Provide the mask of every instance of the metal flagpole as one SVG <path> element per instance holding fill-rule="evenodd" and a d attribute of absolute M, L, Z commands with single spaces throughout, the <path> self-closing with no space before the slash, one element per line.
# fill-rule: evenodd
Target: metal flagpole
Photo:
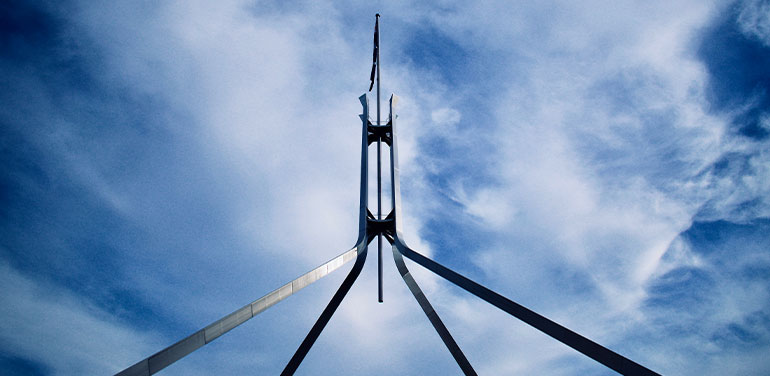
<path fill-rule="evenodd" d="M 377 126 L 381 126 L 380 81 L 380 67 L 381 63 L 380 58 L 380 52 L 379 13 L 376 13 L 376 19 L 375 30 L 377 82 Z M 378 137 L 377 142 L 377 219 L 382 220 L 381 211 L 382 213 L 381 201 L 382 197 L 381 174 L 381 141 Z M 378 236 L 378 302 L 383 303 L 383 278 L 382 245 L 382 236 L 380 233 Z"/>

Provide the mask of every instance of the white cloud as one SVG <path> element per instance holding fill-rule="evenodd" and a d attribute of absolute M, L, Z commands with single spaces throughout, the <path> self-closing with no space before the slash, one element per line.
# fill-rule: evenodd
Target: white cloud
<path fill-rule="evenodd" d="M 458 123 L 461 119 L 461 115 L 457 110 L 450 108 L 439 108 L 441 109 L 434 110 L 431 114 L 431 120 L 436 123 L 442 126 L 452 126 Z"/>
<path fill-rule="evenodd" d="M 36 281 L 3 262 L 0 266 L 0 301 L 4 302 L 0 307 L 0 338 L 6 351 L 10 351 L 15 355 L 42 364 L 55 375 L 64 375 L 94 373 L 110 374 L 119 371 L 118 366 L 122 364 L 132 364 L 159 346 L 162 342 L 157 334 L 138 332 L 129 325 L 116 319 L 113 313 L 104 311 L 88 300 L 54 284 Z"/>
<path fill-rule="evenodd" d="M 747 34 L 758 39 L 767 46 L 770 47 L 770 3 L 763 0 L 748 0 L 741 3 L 737 22 L 742 31 Z"/>
<path fill-rule="evenodd" d="M 391 56 L 386 69 L 387 87 L 399 93 L 399 146 L 406 239 L 416 251 L 477 267 L 486 284 L 603 342 L 619 343 L 645 320 L 638 308 L 646 296 L 647 282 L 679 266 L 706 267 L 677 237 L 706 206 L 710 218 L 741 217 L 733 213 L 746 198 L 770 197 L 764 178 L 770 175 L 762 145 L 731 140 L 725 133 L 725 120 L 705 112 L 705 71 L 692 56 L 691 39 L 716 13 L 713 3 L 547 3 L 510 5 L 504 2 L 445 4 L 443 11 L 412 6 L 390 12 L 394 24 L 429 25 L 449 35 L 460 47 L 471 48 L 484 66 L 517 83 L 500 92 L 484 92 L 487 108 L 463 107 L 478 92 L 453 89 L 453 84 Z M 176 153 L 197 155 L 188 172 L 175 174 L 166 183 L 207 187 L 192 200 L 209 199 L 223 212 L 210 219 L 228 218 L 227 231 L 196 227 L 191 240 L 176 242 L 187 252 L 177 259 L 155 249 L 145 250 L 161 275 L 137 273 L 131 282 L 150 300 L 187 325 L 202 325 L 351 247 L 357 228 L 360 109 L 357 98 L 365 88 L 370 59 L 371 36 L 352 25 L 353 10 L 324 3 L 282 12 L 260 2 L 174 2 L 156 6 L 82 4 L 76 28 L 97 42 L 106 64 L 94 75 L 168 105 L 173 116 L 162 124 L 186 146 Z M 306 362 L 307 369 L 319 369 L 336 349 L 335 362 L 352 361 L 362 373 L 405 373 L 413 366 L 458 371 L 394 269 L 386 246 L 386 305 L 374 303 L 374 257 L 319 342 Z M 574 353 L 507 316 L 450 286 L 411 262 L 409 267 L 461 344 L 468 343 L 479 370 L 493 374 L 514 372 L 570 374 L 563 364 Z M 188 211 L 166 203 L 179 192 L 159 185 L 121 185 L 89 162 L 100 153 L 86 154 L 68 164 L 107 202 L 132 214 L 129 219 L 165 229 L 164 239 L 189 235 L 173 231 Z M 146 334 L 115 325 L 107 313 L 64 309 L 88 303 L 68 293 L 45 304 L 33 297 L 42 289 L 31 279 L 11 273 L 7 282 L 20 286 L 7 297 L 30 307 L 61 311 L 66 321 L 87 323 L 125 343 L 144 343 Z M 435 250 L 420 235 L 427 218 L 439 218 L 448 197 L 461 205 L 468 220 L 490 231 L 481 251 Z M 273 337 L 250 338 L 233 333 L 236 350 L 220 345 L 209 351 L 227 355 L 234 370 L 282 363 L 277 352 L 299 344 L 286 340 L 247 359 L 246 343 L 271 344 Z M 428 156 L 420 148 L 434 137 L 468 152 L 459 158 L 490 178 L 488 183 L 461 176 L 444 190 L 428 179 L 458 166 L 454 155 Z M 311 324 L 335 287 L 301 297 L 280 315 L 299 318 L 296 322 L 265 316 L 266 324 L 283 323 L 289 333 Z M 751 173 L 718 175 L 707 169 L 728 152 L 745 153 Z M 44 360 L 65 371 L 93 362 L 77 354 L 61 353 Z M 117 360 L 113 364 L 127 364 L 160 349 L 155 342 Z M 32 322 L 20 323 L 32 337 L 47 338 L 57 331 L 58 323 L 36 330 Z M 482 134 L 464 124 L 484 117 L 492 118 Z M 192 360 L 167 371 L 183 373 L 207 362 Z M 44 350 L 14 337 L 25 354 Z M 392 43 L 406 43 L 411 36 L 393 29 Z M 735 296 L 734 311 L 749 305 L 748 295 Z M 21 311 L 6 307 L 2 317 L 18 318 Z M 665 365 L 652 350 L 640 354 Z M 766 210 L 743 216 L 768 215 Z M 143 270 L 133 263 L 126 270 Z"/>

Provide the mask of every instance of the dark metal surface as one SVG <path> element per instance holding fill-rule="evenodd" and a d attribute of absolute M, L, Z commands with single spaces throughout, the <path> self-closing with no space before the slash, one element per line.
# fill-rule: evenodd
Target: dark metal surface
<path fill-rule="evenodd" d="M 403 243 L 397 242 L 393 244 L 392 251 L 397 268 L 404 281 L 444 343 L 462 370 L 465 375 L 478 375 L 475 371 L 436 312 L 410 273 L 404 261 L 399 249 Z"/>
<path fill-rule="evenodd" d="M 371 239 L 366 239 L 356 247 L 361 249 L 357 256 L 355 264 L 335 294 L 305 338 L 280 375 L 293 375 L 310 350 L 317 339 L 356 280 L 360 273 L 364 265 L 367 253 L 368 243 Z"/>

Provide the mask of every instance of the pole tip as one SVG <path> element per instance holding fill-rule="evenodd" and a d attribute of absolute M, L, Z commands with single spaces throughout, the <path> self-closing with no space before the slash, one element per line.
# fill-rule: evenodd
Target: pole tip
<path fill-rule="evenodd" d="M 380 16 L 380 14 L 378 13 L 376 13 L 376 17 L 379 18 Z"/>

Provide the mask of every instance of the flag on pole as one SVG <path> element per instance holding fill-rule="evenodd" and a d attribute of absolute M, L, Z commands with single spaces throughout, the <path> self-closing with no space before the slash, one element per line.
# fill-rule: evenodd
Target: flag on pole
<path fill-rule="evenodd" d="M 379 14 L 377 14 L 376 19 L 374 35 L 373 63 L 370 78 L 370 86 L 369 91 L 371 91 L 375 82 L 376 68 L 379 63 L 378 58 L 379 60 L 379 41 L 378 28 Z"/>

